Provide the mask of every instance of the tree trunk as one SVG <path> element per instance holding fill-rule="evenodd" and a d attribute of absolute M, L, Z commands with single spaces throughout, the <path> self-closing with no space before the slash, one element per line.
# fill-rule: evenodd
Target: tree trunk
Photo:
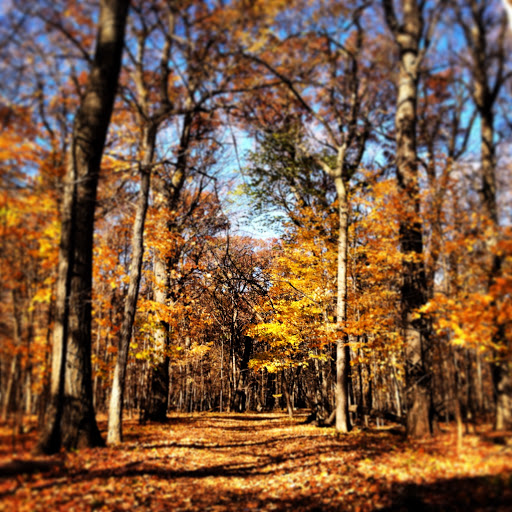
<path fill-rule="evenodd" d="M 169 391 L 169 368 L 170 360 L 166 353 L 169 347 L 169 327 L 167 323 L 161 322 L 160 328 L 155 335 L 155 341 L 164 354 L 151 371 L 149 378 L 149 398 L 146 404 L 143 416 L 145 420 L 166 422 Z M 177 159 L 176 169 L 170 185 L 170 191 L 166 189 L 161 191 L 166 201 L 165 206 L 171 211 L 177 209 L 187 174 L 188 154 L 191 138 L 191 131 L 194 118 L 191 110 L 185 114 L 181 133 Z M 154 291 L 155 302 L 166 306 L 170 298 L 169 280 L 168 276 L 175 266 L 174 258 L 170 254 L 163 257 L 156 257 L 154 264 L 155 279 L 157 284 Z M 171 223 L 166 227 L 171 234 L 177 227 Z M 191 108 L 191 104 L 187 101 L 187 107 Z"/>
<path fill-rule="evenodd" d="M 402 0 L 403 21 L 399 22 L 396 17 L 392 0 L 383 0 L 383 5 L 388 25 L 393 34 L 400 53 L 397 102 L 395 119 L 397 180 L 402 196 L 404 210 L 400 220 L 399 232 L 403 261 L 403 273 L 401 289 L 402 326 L 406 345 L 406 392 L 407 412 L 406 427 L 408 436 L 421 437 L 432 432 L 431 383 L 428 361 L 430 349 L 427 327 L 422 319 L 414 319 L 415 311 L 427 302 L 427 285 L 423 259 L 423 242 L 422 225 L 420 219 L 420 208 L 416 138 L 418 77 L 421 58 L 419 49 L 423 28 L 423 14 L 417 0 Z"/>
<path fill-rule="evenodd" d="M 13 396 L 17 379 L 19 376 L 20 360 L 19 354 L 15 354 L 11 361 L 10 370 L 7 379 L 7 383 L 5 391 L 4 400 L 2 407 L 2 411 L 1 420 L 6 421 L 15 401 Z"/>
<path fill-rule="evenodd" d="M 2 405 L 2 412 L 1 419 L 6 421 L 10 411 L 15 412 L 22 405 L 16 403 L 15 395 L 16 391 L 16 386 L 21 376 L 21 362 L 20 351 L 22 343 L 22 318 L 18 303 L 19 295 L 14 289 L 11 294 L 13 311 L 13 337 L 15 348 L 8 375 L 5 390 L 4 401 Z"/>
<path fill-rule="evenodd" d="M 508 55 L 505 50 L 507 25 L 505 15 L 501 20 L 501 24 L 489 23 L 486 9 L 493 8 L 472 0 L 468 3 L 471 10 L 471 19 L 467 22 L 461 14 L 459 17 L 472 59 L 471 71 L 474 84 L 473 96 L 480 118 L 481 152 L 481 186 L 479 191 L 484 211 L 494 230 L 494 235 L 488 238 L 488 246 L 492 252 L 492 262 L 487 283 L 490 289 L 501 274 L 503 265 L 502 256 L 496 253 L 496 246 L 500 227 L 496 192 L 496 147 L 493 109 L 500 90 L 507 81 L 504 64 Z M 496 362 L 491 363 L 494 388 L 495 410 L 496 408 L 495 429 L 512 428 L 512 401 L 511 397 L 512 381 L 509 364 L 505 357 L 495 353 Z M 505 334 L 505 325 L 500 324 L 496 314 L 495 320 L 497 329 L 492 341 L 496 345 L 510 350 Z M 496 43 L 489 48 L 487 34 L 491 30 L 497 32 Z M 491 307 L 497 307 L 494 302 Z"/>
<path fill-rule="evenodd" d="M 510 368 L 510 363 L 506 361 L 492 364 L 492 372 L 495 394 L 496 417 L 495 418 L 495 430 L 507 430 L 511 428 L 512 424 L 512 382 Z"/>
<path fill-rule="evenodd" d="M 455 348 L 452 348 L 447 358 L 448 366 L 448 383 L 450 400 L 455 418 L 457 429 L 457 450 L 459 453 L 462 447 L 463 427 L 463 422 L 460 395 L 460 377 L 457 371 L 456 356 L 456 352 Z"/>
<path fill-rule="evenodd" d="M 150 371 L 148 387 L 149 393 L 145 406 L 143 416 L 145 420 L 161 422 L 165 422 L 167 417 L 167 413 L 169 390 L 169 358 L 166 353 L 169 347 L 169 327 L 167 323 L 162 321 L 155 333 L 154 337 L 157 350 L 161 351 L 162 355 Z M 169 281 L 167 269 L 167 262 L 163 259 L 159 258 L 155 258 L 154 269 L 156 284 L 154 291 L 154 301 L 160 304 L 167 305 L 169 295 Z"/>
<path fill-rule="evenodd" d="M 107 440 L 108 444 L 116 444 L 122 442 L 122 417 L 126 370 L 128 355 L 136 309 L 140 283 L 144 249 L 144 229 L 149 197 L 151 169 L 156 140 L 156 126 L 148 126 L 145 131 L 142 149 L 143 159 L 140 170 L 141 181 L 132 236 L 131 251 L 132 256 L 129 273 L 129 285 L 125 303 L 124 316 L 120 332 L 118 352 L 110 398 Z"/>
<path fill-rule="evenodd" d="M 491 93 L 481 84 L 477 89 L 481 97 L 477 97 L 477 105 L 482 105 L 479 109 L 481 117 L 481 169 L 482 175 L 481 196 L 487 216 L 494 228 L 494 236 L 489 237 L 488 244 L 493 252 L 498 241 L 499 220 L 496 196 L 496 185 L 495 170 L 496 164 L 494 134 L 494 120 L 492 110 L 492 103 L 485 95 Z M 491 363 L 492 376 L 494 389 L 495 413 L 495 430 L 504 430 L 512 428 L 512 379 L 510 373 L 510 366 L 508 361 L 496 354 L 497 361 Z M 503 263 L 501 255 L 494 253 L 491 269 L 489 275 L 489 289 L 494 283 L 496 278 L 500 277 Z M 503 325 L 499 325 L 499 321 L 496 317 L 496 332 L 492 339 L 495 346 L 507 346 L 507 341 Z M 491 305 L 496 307 L 495 302 Z"/>
<path fill-rule="evenodd" d="M 285 401 L 288 415 L 291 419 L 293 416 L 293 409 L 294 409 L 291 396 L 293 383 L 293 374 L 288 379 L 286 376 L 286 369 L 283 369 L 281 373 L 282 381 L 282 389 L 284 393 L 285 397 Z"/>
<path fill-rule="evenodd" d="M 334 179 L 337 192 L 339 221 L 337 272 L 337 329 L 338 335 L 336 347 L 336 431 L 343 433 L 349 432 L 351 428 L 349 414 L 349 386 L 350 354 L 348 342 L 348 335 L 344 332 L 347 312 L 347 272 L 348 250 L 348 207 L 345 183 L 341 175 Z"/>
<path fill-rule="evenodd" d="M 55 453 L 62 447 L 69 450 L 87 446 L 97 446 L 103 443 L 94 415 L 91 378 L 91 315 L 93 234 L 97 187 L 102 155 L 115 97 L 121 63 L 125 27 L 129 0 L 101 0 L 96 50 L 86 90 L 74 121 L 70 159 L 67 171 L 62 210 L 62 226 L 57 284 L 56 315 L 53 338 L 51 386 L 45 425 L 40 435 L 37 450 L 46 453 Z"/>

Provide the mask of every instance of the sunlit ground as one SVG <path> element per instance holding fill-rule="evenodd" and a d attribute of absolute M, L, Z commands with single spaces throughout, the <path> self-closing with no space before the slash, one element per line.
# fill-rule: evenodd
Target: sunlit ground
<path fill-rule="evenodd" d="M 346 436 L 335 436 L 333 430 L 303 424 L 306 415 L 291 419 L 282 414 L 230 414 L 206 413 L 189 415 L 173 414 L 166 425 L 149 424 L 142 426 L 135 420 L 126 420 L 125 443 L 115 448 L 91 449 L 50 457 L 32 457 L 30 453 L 35 441 L 36 431 L 14 437 L 10 424 L 0 426 L 0 510 L 17 511 L 92 510 L 159 510 L 182 511 L 271 510 L 314 511 L 373 510 L 512 510 L 512 448 L 506 436 L 492 434 L 487 426 L 477 427 L 477 432 L 464 436 L 462 448 L 458 451 L 454 427 L 442 426 L 443 432 L 436 437 L 417 442 L 404 441 L 399 428 L 372 429 L 365 432 L 357 430 Z M 105 430 L 105 422 L 100 420 L 100 427 Z"/>

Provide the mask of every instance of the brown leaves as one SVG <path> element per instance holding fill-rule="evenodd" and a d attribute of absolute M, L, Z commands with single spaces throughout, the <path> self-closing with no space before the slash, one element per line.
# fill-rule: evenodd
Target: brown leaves
<path fill-rule="evenodd" d="M 496 444 L 493 438 L 473 435 L 464 438 L 463 449 L 457 454 L 454 434 L 450 429 L 435 438 L 406 444 L 400 434 L 389 429 L 357 431 L 345 436 L 335 436 L 332 431 L 302 424 L 303 418 L 289 419 L 280 414 L 175 414 L 166 425 L 139 425 L 133 421 L 126 421 L 126 442 L 119 447 L 83 450 L 67 455 L 64 461 L 59 455 L 32 462 L 42 470 L 0 477 L 0 510 L 181 510 L 185 511 L 268 510 L 372 510 L 382 508 L 405 510 L 412 507 L 483 510 L 486 506 L 500 510 L 511 504 L 512 451 L 509 447 Z M 25 440 L 19 464 L 30 467 L 29 445 Z M 3 436 L 8 433 L 5 426 L 0 429 Z"/>

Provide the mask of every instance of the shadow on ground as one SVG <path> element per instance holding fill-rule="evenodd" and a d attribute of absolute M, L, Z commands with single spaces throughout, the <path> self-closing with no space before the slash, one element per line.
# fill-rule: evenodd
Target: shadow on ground
<path fill-rule="evenodd" d="M 62 510 L 121 510 L 130 507 L 134 510 L 227 511 L 251 510 L 304 511 L 381 510 L 390 511 L 512 511 L 512 472 L 468 478 L 439 479 L 431 483 L 398 483 L 383 474 L 359 469 L 361 462 L 378 460 L 394 452 L 399 454 L 410 447 L 399 430 L 357 432 L 347 436 L 335 436 L 330 430 L 302 426 L 299 421 L 276 415 L 243 415 L 207 414 L 170 417 L 167 423 L 139 425 L 134 419 L 126 422 L 126 441 L 120 446 L 69 454 L 69 462 L 59 464 L 59 455 L 49 459 L 49 464 L 35 460 L 12 466 L 12 474 L 0 472 L 0 510 L 24 500 L 22 510 L 30 510 L 31 503 L 39 504 L 43 496 L 54 497 Z M 422 444 L 423 453 L 435 458 L 437 448 L 435 438 Z M 83 501 L 84 490 L 94 498 L 92 505 Z M 5 478 L 11 478 L 13 485 L 1 485 Z"/>

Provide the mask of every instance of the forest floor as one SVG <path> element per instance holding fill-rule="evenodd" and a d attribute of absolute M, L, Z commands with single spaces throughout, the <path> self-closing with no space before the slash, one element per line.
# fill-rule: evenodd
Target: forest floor
<path fill-rule="evenodd" d="M 330 511 L 373 510 L 406 511 L 443 510 L 479 511 L 512 510 L 512 445 L 505 436 L 493 435 L 488 427 L 477 427 L 477 433 L 464 436 L 462 447 L 458 449 L 454 429 L 446 425 L 438 436 L 419 441 L 406 441 L 398 428 L 375 428 L 339 436 L 331 429 L 304 425 L 304 415 L 291 419 L 282 414 L 240 414 L 200 413 L 196 414 L 173 414 L 167 423 L 139 425 L 136 420 L 125 420 L 125 442 L 117 447 L 89 449 L 47 457 L 34 457 L 31 453 L 37 432 L 15 436 L 7 424 L 0 425 L 0 511 L 160 510 L 165 511 Z M 100 419 L 100 428 L 105 429 L 105 422 Z"/>

